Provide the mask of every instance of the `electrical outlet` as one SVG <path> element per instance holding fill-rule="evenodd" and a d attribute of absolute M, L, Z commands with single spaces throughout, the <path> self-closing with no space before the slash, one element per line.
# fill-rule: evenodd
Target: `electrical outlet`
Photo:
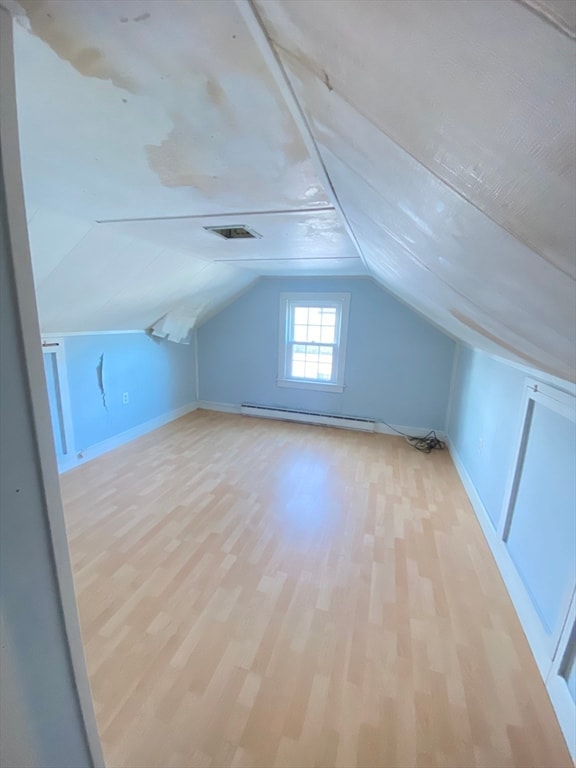
<path fill-rule="evenodd" d="M 128 392 L 124 392 L 122 396 L 122 403 L 125 405 L 129 404 L 129 394 Z"/>

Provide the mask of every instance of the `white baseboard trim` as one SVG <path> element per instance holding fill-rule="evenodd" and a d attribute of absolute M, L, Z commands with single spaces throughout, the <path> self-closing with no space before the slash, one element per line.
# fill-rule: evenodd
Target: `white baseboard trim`
<path fill-rule="evenodd" d="M 560 675 L 551 675 L 547 683 L 546 688 L 567 744 L 568 749 L 571 754 L 573 760 L 576 760 L 576 722 L 574 716 L 574 703 L 565 681 Z"/>
<path fill-rule="evenodd" d="M 241 408 L 240 404 L 237 405 L 201 400 L 197 402 L 197 408 L 201 410 L 206 410 L 234 414 L 241 414 Z"/>
<path fill-rule="evenodd" d="M 445 432 L 441 430 L 423 427 L 410 427 L 398 425 L 387 426 L 389 425 L 377 421 L 375 427 L 375 432 L 390 435 L 398 435 L 399 432 L 412 437 L 424 437 L 432 431 L 434 431 L 439 439 L 445 440 L 446 436 Z"/>
<path fill-rule="evenodd" d="M 58 465 L 59 473 L 62 474 L 101 455 L 185 415 L 196 410 L 198 406 L 197 402 L 193 402 L 142 423 L 132 428 L 82 450 L 82 456 L 74 456 L 60 461 Z"/>
<path fill-rule="evenodd" d="M 504 542 L 500 538 L 476 489 L 473 482 L 449 437 L 447 441 L 451 457 L 500 572 L 525 635 L 539 671 L 546 686 L 548 694 L 573 758 L 575 746 L 574 737 L 574 705 L 567 691 L 566 685 L 561 683 L 559 676 L 551 674 L 550 650 L 542 642 L 541 622 Z"/>
<path fill-rule="evenodd" d="M 411 436 L 420 437 L 426 436 L 431 430 L 430 428 L 407 427 L 395 425 L 389 426 L 376 420 L 374 432 L 384 434 L 395 435 L 399 434 L 395 430 L 402 432 Z M 197 408 L 200 409 L 235 414 L 241 414 L 241 404 L 222 403 L 210 401 L 201 400 L 197 402 Z M 440 430 L 435 430 L 437 435 L 441 439 L 445 439 L 445 432 Z M 283 408 L 287 406 L 279 406 L 279 408 Z M 344 414 L 337 414 L 343 417 Z M 354 416 L 349 417 L 354 419 Z"/>
<path fill-rule="evenodd" d="M 475 487 L 464 465 L 452 443 L 449 440 L 449 449 L 451 457 L 479 522 L 486 540 L 491 550 L 506 586 L 519 619 L 530 645 L 533 654 L 542 677 L 546 679 L 550 668 L 549 651 L 538 642 L 540 634 L 540 620 L 534 608 L 524 585 L 506 548 L 505 543 L 501 540 Z"/>

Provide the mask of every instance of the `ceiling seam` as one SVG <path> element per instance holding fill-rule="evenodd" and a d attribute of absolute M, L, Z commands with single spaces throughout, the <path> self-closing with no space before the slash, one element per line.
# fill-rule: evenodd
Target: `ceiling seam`
<path fill-rule="evenodd" d="M 177 216 L 155 217 L 144 217 L 113 219 L 96 220 L 95 224 L 133 223 L 142 222 L 167 221 L 190 220 L 202 219 L 221 218 L 274 215 L 311 214 L 334 211 L 335 207 L 331 205 L 318 207 L 281 209 L 216 213 L 208 214 L 194 214 Z"/>
<path fill-rule="evenodd" d="M 255 262 L 267 262 L 265 261 L 282 262 L 309 261 L 340 261 L 347 260 L 356 261 L 360 260 L 358 256 L 306 256 L 284 257 L 272 257 L 267 255 L 260 258 L 256 257 L 234 258 L 216 258 L 212 259 L 213 263 L 229 262 L 230 263 Z"/>
<path fill-rule="evenodd" d="M 345 212 L 342 207 L 325 165 L 308 121 L 293 89 L 289 78 L 258 13 L 251 0 L 235 0 L 238 9 L 266 63 L 270 72 L 299 131 L 313 163 L 328 193 L 332 198 L 335 208 L 341 217 L 347 232 L 355 247 L 365 268 L 371 271 L 358 240 Z"/>
<path fill-rule="evenodd" d="M 374 128 L 428 172 L 442 184 L 448 188 L 484 216 L 520 243 L 529 249 L 556 269 L 573 280 L 576 279 L 574 275 L 556 264 L 529 243 L 492 217 L 444 178 L 417 157 L 409 150 L 393 138 L 360 109 L 354 102 L 343 96 L 330 82 L 330 91 L 334 91 L 338 97 L 352 108 Z M 275 41 L 270 38 L 271 44 L 284 54 L 310 73 L 318 80 L 325 85 L 325 81 L 314 68 L 304 63 L 291 52 Z"/>

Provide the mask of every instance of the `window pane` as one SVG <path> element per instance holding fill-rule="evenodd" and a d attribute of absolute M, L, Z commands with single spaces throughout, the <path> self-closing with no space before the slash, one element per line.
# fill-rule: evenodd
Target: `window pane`
<path fill-rule="evenodd" d="M 297 342 L 304 342 L 308 341 L 308 327 L 304 325 L 294 325 L 294 335 L 293 340 Z"/>
<path fill-rule="evenodd" d="M 317 307 L 309 307 L 308 312 L 309 310 L 309 317 L 308 322 L 312 325 L 321 325 L 322 321 L 322 312 L 321 308 Z"/>
<path fill-rule="evenodd" d="M 314 379 L 318 379 L 318 363 L 307 362 L 305 365 L 305 374 L 304 374 L 306 378 Z"/>
<path fill-rule="evenodd" d="M 308 328 L 308 341 L 317 343 L 321 341 L 321 326 L 317 325 L 310 325 Z"/>
<path fill-rule="evenodd" d="M 336 328 L 337 312 L 335 307 L 305 307 L 297 306 L 293 308 L 292 341 L 300 342 L 319 343 L 328 343 L 333 344 L 336 340 Z"/>
<path fill-rule="evenodd" d="M 321 348 L 315 345 L 308 345 L 306 349 L 306 355 L 308 360 L 313 359 L 317 360 L 319 355 L 320 349 Z"/>
<path fill-rule="evenodd" d="M 336 312 L 335 308 L 324 308 L 322 311 L 322 324 L 326 326 L 335 326 L 336 320 Z"/>
<path fill-rule="evenodd" d="M 293 352 L 296 354 L 305 354 L 306 350 L 306 345 L 304 344 L 294 344 L 293 347 Z"/>
<path fill-rule="evenodd" d="M 304 377 L 305 366 L 303 362 L 295 361 L 293 360 L 291 368 L 291 376 L 296 378 L 300 378 Z"/>
<path fill-rule="evenodd" d="M 294 307 L 294 325 L 304 325 L 308 324 L 308 307 Z"/>
<path fill-rule="evenodd" d="M 321 332 L 321 336 L 320 341 L 323 343 L 334 343 L 335 339 L 335 327 L 329 327 L 323 326 Z"/>

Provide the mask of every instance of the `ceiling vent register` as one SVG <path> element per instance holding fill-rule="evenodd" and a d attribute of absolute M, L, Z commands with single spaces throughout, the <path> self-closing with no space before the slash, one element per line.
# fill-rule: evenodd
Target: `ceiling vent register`
<path fill-rule="evenodd" d="M 239 239 L 250 239 L 261 238 L 261 235 L 254 231 L 242 225 L 236 226 L 212 226 L 204 227 L 204 229 L 228 240 Z"/>

